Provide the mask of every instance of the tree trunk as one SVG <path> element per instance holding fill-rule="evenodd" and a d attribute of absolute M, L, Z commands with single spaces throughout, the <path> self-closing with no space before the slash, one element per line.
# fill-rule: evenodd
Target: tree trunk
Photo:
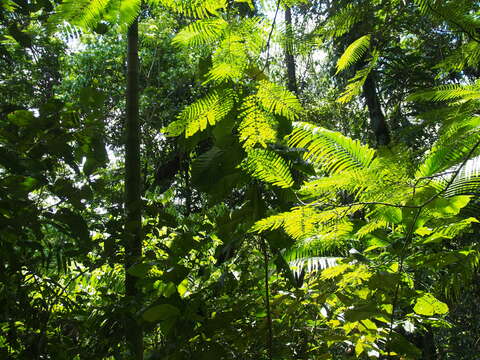
<path fill-rule="evenodd" d="M 139 107 L 139 67 L 138 44 L 138 19 L 128 28 L 127 63 L 126 115 L 125 131 L 126 135 L 125 158 L 125 210 L 126 214 L 125 233 L 125 293 L 128 312 L 125 327 L 126 344 L 134 360 L 143 360 L 143 329 L 136 316 L 136 308 L 141 302 L 141 291 L 136 288 L 136 279 L 126 271 L 142 257 L 142 240 L 141 217 L 142 208 L 141 201 L 140 142 Z"/>
<path fill-rule="evenodd" d="M 285 58 L 286 67 L 287 73 L 287 88 L 292 92 L 298 95 L 298 90 L 296 78 L 296 68 L 295 59 L 293 53 L 293 36 L 292 19 L 291 8 L 287 6 L 285 10 L 286 37 Z"/>
<path fill-rule="evenodd" d="M 387 124 L 386 123 L 385 117 L 381 108 L 380 100 L 377 92 L 376 85 L 375 81 L 371 73 L 367 78 L 363 86 L 363 91 L 367 106 L 369 111 L 370 119 L 370 124 L 373 131 L 374 132 L 377 145 L 378 146 L 388 145 L 390 141 L 390 136 Z"/>

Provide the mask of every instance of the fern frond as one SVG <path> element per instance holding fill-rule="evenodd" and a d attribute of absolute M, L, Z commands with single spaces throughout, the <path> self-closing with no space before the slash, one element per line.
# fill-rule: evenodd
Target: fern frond
<path fill-rule="evenodd" d="M 261 232 L 283 228 L 287 234 L 289 234 L 292 238 L 297 239 L 316 235 L 316 228 L 318 211 L 312 207 L 304 206 L 295 208 L 290 211 L 274 215 L 259 221 L 252 227 L 251 231 L 260 233 Z"/>
<path fill-rule="evenodd" d="M 433 68 L 444 70 L 442 71 L 449 72 L 453 71 L 458 72 L 463 70 L 467 67 L 477 67 L 480 62 L 480 42 L 474 40 L 462 45 L 457 49 L 453 53 L 440 63 Z"/>
<path fill-rule="evenodd" d="M 207 76 L 208 78 L 206 82 L 213 81 L 220 82 L 229 80 L 236 81 L 241 79 L 248 64 L 248 59 L 243 40 L 241 36 L 233 34 L 228 34 L 219 44 L 212 58 L 212 67 Z"/>
<path fill-rule="evenodd" d="M 320 257 L 303 257 L 288 261 L 290 267 L 295 278 L 298 279 L 302 276 L 302 273 L 308 273 L 316 272 L 338 265 L 339 258 L 335 257 L 327 257 L 324 256 Z"/>
<path fill-rule="evenodd" d="M 283 116 L 290 120 L 294 120 L 298 117 L 302 110 L 302 107 L 296 96 L 282 86 L 264 80 L 260 82 L 258 87 L 257 96 L 261 104 L 267 111 L 277 115 Z"/>
<path fill-rule="evenodd" d="M 107 9 L 113 1 L 109 0 L 64 0 L 56 9 L 56 14 L 50 18 L 50 23 L 60 24 L 65 21 L 82 28 L 92 28 L 101 20 L 103 15 L 107 12 Z M 116 5 L 118 6 L 118 0 Z"/>
<path fill-rule="evenodd" d="M 363 19 L 363 8 L 361 5 L 355 4 L 350 3 L 334 15 L 327 21 L 318 32 L 327 38 L 336 38 L 344 35 L 350 31 L 354 25 Z"/>
<path fill-rule="evenodd" d="M 119 25 L 124 28 L 132 23 L 137 17 L 140 11 L 142 0 L 64 0 L 61 4 L 56 7 L 54 15 L 49 18 L 50 25 L 58 25 L 66 22 L 84 29 L 94 29 L 102 20 Z"/>
<path fill-rule="evenodd" d="M 420 11 L 423 15 L 427 14 L 432 7 L 435 3 L 435 0 L 414 0 L 414 3 L 416 3 L 420 10 Z"/>
<path fill-rule="evenodd" d="M 462 195 L 471 195 L 480 196 L 480 157 L 478 156 L 467 161 L 464 166 L 447 189 L 445 188 L 450 182 L 453 175 L 458 169 L 458 165 L 446 170 L 444 175 L 434 178 L 433 185 L 439 190 L 445 190 L 445 196 L 448 197 Z"/>
<path fill-rule="evenodd" d="M 0 5 L 4 10 L 5 11 L 12 12 L 16 11 L 14 10 L 19 7 L 18 3 L 17 5 L 13 0 L 5 0 Z"/>
<path fill-rule="evenodd" d="M 361 94 L 363 90 L 363 86 L 367 78 L 376 65 L 379 57 L 378 51 L 374 51 L 371 58 L 368 63 L 364 68 L 357 71 L 353 78 L 350 79 L 347 85 L 345 90 L 338 99 L 337 101 L 341 103 L 347 103 L 357 96 Z"/>
<path fill-rule="evenodd" d="M 305 158 L 318 163 L 330 174 L 339 173 L 355 168 L 359 168 L 368 167 L 374 158 L 375 151 L 367 146 L 360 144 L 360 142 L 347 137 L 339 133 L 312 125 L 307 123 L 299 122 L 294 123 L 294 129 L 288 140 L 288 144 L 293 147 L 305 148 L 307 152 L 304 156 Z"/>
<path fill-rule="evenodd" d="M 238 128 L 240 140 L 242 142 L 245 149 L 250 149 L 258 144 L 265 148 L 268 143 L 273 143 L 276 139 L 276 120 L 262 108 L 259 106 L 257 97 L 254 95 L 246 98 L 243 103 L 241 109 L 242 111 L 240 115 L 243 119 Z"/>
<path fill-rule="evenodd" d="M 258 221 L 252 228 L 251 231 L 260 233 L 266 231 L 283 228 L 286 233 L 294 239 L 298 240 L 302 240 L 304 245 L 308 243 L 318 246 L 321 244 L 324 248 L 331 247 L 338 244 L 339 239 L 349 234 L 352 230 L 353 226 L 347 217 L 364 207 L 358 205 L 321 211 L 307 205 L 293 208 L 288 212 L 280 213 Z"/>
<path fill-rule="evenodd" d="M 442 85 L 437 87 L 430 90 L 418 92 L 411 95 L 406 100 L 413 101 L 422 101 L 445 102 L 454 102 L 458 103 L 465 102 L 472 100 L 480 100 L 480 88 L 478 84 L 468 85 L 451 84 L 447 85 Z"/>
<path fill-rule="evenodd" d="M 262 50 L 263 35 L 264 33 L 263 22 L 260 18 L 254 17 L 255 18 L 244 19 L 229 22 L 228 26 L 224 27 L 222 33 L 218 37 L 217 45 L 212 58 L 212 68 L 208 74 L 206 83 L 211 82 L 238 81 L 244 77 L 248 68 L 259 58 Z"/>
<path fill-rule="evenodd" d="M 331 196 L 340 190 L 346 190 L 349 192 L 353 192 L 356 187 L 358 186 L 354 180 L 358 177 L 354 175 L 355 170 L 349 171 L 348 170 L 343 172 L 305 182 L 299 190 L 299 194 L 307 198 L 314 198 L 321 199 L 325 197 Z"/>
<path fill-rule="evenodd" d="M 471 129 L 466 125 L 459 131 L 448 133 L 440 137 L 434 145 L 419 168 L 416 174 L 416 178 L 429 177 L 442 172 L 454 166 L 463 160 L 465 156 L 469 153 L 472 148 L 480 139 L 480 130 L 476 121 L 471 124 Z"/>
<path fill-rule="evenodd" d="M 388 226 L 388 222 L 384 220 L 380 219 L 375 219 L 369 221 L 363 226 L 358 230 L 356 231 L 355 235 L 358 239 L 362 239 L 366 236 L 370 234 L 379 229 L 384 228 Z"/>
<path fill-rule="evenodd" d="M 180 44 L 186 46 L 197 46 L 205 44 L 209 44 L 219 40 L 228 24 L 223 18 L 208 18 L 193 22 L 193 23 L 183 28 L 172 40 L 174 44 Z"/>
<path fill-rule="evenodd" d="M 337 69 L 336 74 L 337 74 L 345 70 L 361 59 L 364 55 L 370 46 L 370 41 L 371 37 L 369 34 L 361 37 L 356 40 L 348 46 L 340 58 L 337 63 Z"/>
<path fill-rule="evenodd" d="M 245 50 L 248 55 L 252 60 L 256 60 L 260 55 L 263 50 L 265 40 L 267 36 L 267 32 L 270 27 L 264 19 L 260 17 L 251 17 L 247 18 L 243 18 L 237 22 L 232 22 L 230 26 L 231 26 L 231 32 L 238 35 L 242 37 L 245 45 Z"/>
<path fill-rule="evenodd" d="M 191 166 L 192 178 L 193 179 L 201 177 L 205 177 L 206 173 L 212 172 L 210 169 L 217 165 L 221 161 L 221 157 L 225 154 L 223 150 L 215 146 L 212 147 L 212 148 L 196 157 Z"/>
<path fill-rule="evenodd" d="M 228 4 L 226 0 L 149 0 L 150 3 L 162 5 L 171 10 L 189 17 L 197 18 L 201 19 L 206 18 L 212 15 L 217 16 L 219 15 L 219 11 L 226 8 Z"/>
<path fill-rule="evenodd" d="M 185 132 L 185 137 L 190 137 L 199 131 L 203 131 L 208 125 L 214 125 L 225 117 L 233 107 L 235 98 L 235 94 L 230 90 L 214 90 L 202 98 L 189 105 L 179 114 L 178 119 L 170 124 L 165 130 L 166 134 L 170 136 L 177 136 L 184 132 Z"/>
<path fill-rule="evenodd" d="M 284 188 L 289 188 L 293 185 L 294 181 L 287 162 L 284 159 L 274 152 L 266 149 L 252 149 L 247 152 L 247 158 L 242 162 L 241 167 L 244 169 L 254 177 L 271 184 L 277 186 Z"/>
<path fill-rule="evenodd" d="M 137 17 L 140 12 L 142 0 L 121 0 L 119 5 L 118 16 L 118 23 L 122 26 L 128 25 L 132 23 Z M 114 22 L 113 20 L 109 22 Z"/>

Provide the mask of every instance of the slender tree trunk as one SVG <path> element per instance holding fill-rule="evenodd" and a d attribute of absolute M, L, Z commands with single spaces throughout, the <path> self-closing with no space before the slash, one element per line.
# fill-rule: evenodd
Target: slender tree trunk
<path fill-rule="evenodd" d="M 190 182 L 190 156 L 189 152 L 186 152 L 183 165 L 184 167 L 185 189 L 186 190 L 185 199 L 186 210 L 185 212 L 186 216 L 190 216 L 192 209 L 192 190 Z"/>
<path fill-rule="evenodd" d="M 143 360 L 143 329 L 136 316 L 136 309 L 141 300 L 141 291 L 137 289 L 135 278 L 126 271 L 135 263 L 140 260 L 142 253 L 142 240 L 141 217 L 142 208 L 141 201 L 140 141 L 139 104 L 139 67 L 138 44 L 138 19 L 128 28 L 127 65 L 126 113 L 125 131 L 126 135 L 125 158 L 125 209 L 126 213 L 125 234 L 125 291 L 128 313 L 125 325 L 126 344 L 132 355 L 132 359 Z"/>
<path fill-rule="evenodd" d="M 298 90 L 296 78 L 296 68 L 295 59 L 293 53 L 293 38 L 292 17 L 291 8 L 287 6 L 285 10 L 286 37 L 285 57 L 285 61 L 287 73 L 287 88 L 292 92 L 298 95 Z"/>
<path fill-rule="evenodd" d="M 390 141 L 390 136 L 388 128 L 385 117 L 381 108 L 380 100 L 377 92 L 376 85 L 375 81 L 371 73 L 367 78 L 363 86 L 363 91 L 367 106 L 369 111 L 371 127 L 375 135 L 376 141 L 378 146 L 388 145 Z"/>
<path fill-rule="evenodd" d="M 431 326 L 427 326 L 427 331 L 423 336 L 422 341 L 423 339 L 423 343 L 422 352 L 423 360 L 435 360 L 437 357 L 433 330 Z"/>
<path fill-rule="evenodd" d="M 269 260 L 267 244 L 265 239 L 262 239 L 261 247 L 263 252 L 264 257 L 265 295 L 265 303 L 266 307 L 267 319 L 268 332 L 266 336 L 267 349 L 268 353 L 268 359 L 271 360 L 273 359 L 273 337 L 272 320 L 270 304 L 269 276 L 268 267 Z"/>

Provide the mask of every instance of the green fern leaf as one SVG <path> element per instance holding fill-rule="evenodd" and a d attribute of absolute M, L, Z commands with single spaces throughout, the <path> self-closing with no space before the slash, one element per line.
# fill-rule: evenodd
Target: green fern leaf
<path fill-rule="evenodd" d="M 251 64 L 259 58 L 262 50 L 263 34 L 264 34 L 263 23 L 262 19 L 256 18 L 245 19 L 230 22 L 223 32 L 219 40 L 212 58 L 212 68 L 208 74 L 206 83 L 211 82 L 219 82 L 232 81 L 237 82 L 245 76 L 248 68 L 254 64 Z"/>
<path fill-rule="evenodd" d="M 113 1 L 118 6 L 118 1 L 104 0 L 64 0 L 56 9 L 56 14 L 50 18 L 50 22 L 54 24 L 60 24 L 64 21 L 67 21 L 74 25 L 84 28 L 92 28 L 102 19 L 102 15 L 106 13 L 109 6 Z"/>
<path fill-rule="evenodd" d="M 345 70 L 361 59 L 364 55 L 370 46 L 370 42 L 371 36 L 369 35 L 364 35 L 356 40 L 350 45 L 347 48 L 340 58 L 337 63 L 337 69 L 336 74 L 337 74 Z"/>
<path fill-rule="evenodd" d="M 474 117 L 472 122 L 466 122 L 461 130 L 451 133 L 447 133 L 439 138 L 430 151 L 419 168 L 416 174 L 416 178 L 429 177 L 455 166 L 464 159 L 465 156 L 470 152 L 472 148 L 480 139 L 480 129 L 478 125 L 479 118 Z"/>
<path fill-rule="evenodd" d="M 202 19 L 213 15 L 218 16 L 220 10 L 227 8 L 227 0 L 149 0 L 150 3 L 162 5 L 172 10 L 173 11 L 184 15 L 190 17 Z"/>
<path fill-rule="evenodd" d="M 372 161 L 375 154 L 374 150 L 365 145 L 360 144 L 360 142 L 344 136 L 339 133 L 311 125 L 307 123 L 298 122 L 294 124 L 294 130 L 288 140 L 289 146 L 304 148 L 308 151 L 304 156 L 305 158 L 318 163 L 329 173 L 340 173 L 355 168 L 359 168 L 368 167 Z"/>
<path fill-rule="evenodd" d="M 317 32 L 324 36 L 326 38 L 336 38 L 344 35 L 350 31 L 354 25 L 363 19 L 364 8 L 360 5 L 354 4 L 348 4 L 329 19 L 326 24 L 322 24 L 322 26 Z"/>
<path fill-rule="evenodd" d="M 448 85 L 442 85 L 427 91 L 418 92 L 409 96 L 406 100 L 413 101 L 422 101 L 445 102 L 452 102 L 461 103 L 466 102 L 472 100 L 480 100 L 480 88 L 478 84 L 468 85 L 450 84 Z"/>
<path fill-rule="evenodd" d="M 290 188 L 294 183 L 288 164 L 284 159 L 274 152 L 266 149 L 252 149 L 247 152 L 247 158 L 242 162 L 241 167 L 244 169 L 254 177 L 271 184 L 284 188 Z"/>
<path fill-rule="evenodd" d="M 229 90 L 214 90 L 202 98 L 187 106 L 180 114 L 177 120 L 171 123 L 164 131 L 169 136 L 177 136 L 184 132 L 185 132 L 185 137 L 189 137 L 200 131 L 203 131 L 209 125 L 214 125 L 225 117 L 233 107 L 235 98 L 233 91 Z"/>
<path fill-rule="evenodd" d="M 254 95 L 246 98 L 243 103 L 241 109 L 242 111 L 240 115 L 243 119 L 238 128 L 240 140 L 242 142 L 245 149 L 251 149 L 258 144 L 265 148 L 266 148 L 268 143 L 273 143 L 276 139 L 276 128 L 275 130 L 276 123 L 275 119 L 262 108 L 259 106 L 257 97 Z"/>
<path fill-rule="evenodd" d="M 338 191 L 344 191 L 350 194 L 355 195 L 359 190 L 363 188 L 365 183 L 371 180 L 368 172 L 364 173 L 356 169 L 349 170 L 312 180 L 304 183 L 298 192 L 301 195 L 306 199 L 314 199 L 318 202 L 323 201 L 328 204 Z"/>
<path fill-rule="evenodd" d="M 319 257 L 315 257 L 301 257 L 287 261 L 292 270 L 293 275 L 297 279 L 301 278 L 302 273 L 308 273 L 316 272 L 338 265 L 339 257 L 324 257 L 326 256 Z"/>
<path fill-rule="evenodd" d="M 118 21 L 122 27 L 123 26 L 131 24 L 137 17 L 140 12 L 141 5 L 143 0 L 121 0 L 118 12 L 119 16 Z M 113 22 L 115 21 L 110 21 Z"/>
<path fill-rule="evenodd" d="M 480 196 L 480 158 L 478 156 L 467 161 L 464 166 L 459 172 L 451 184 L 450 183 L 453 175 L 458 169 L 458 165 L 446 170 L 444 175 L 434 179 L 433 185 L 439 190 L 445 190 L 445 196 L 449 197 L 461 195 L 473 195 Z M 449 183 L 450 185 L 446 188 Z"/>
<path fill-rule="evenodd" d="M 422 14 L 427 14 L 434 4 L 435 2 L 435 0 L 414 0 L 414 3 L 416 3 L 420 10 Z"/>
<path fill-rule="evenodd" d="M 350 79 L 345 90 L 338 99 L 337 101 L 341 103 L 347 103 L 357 96 L 361 94 L 363 90 L 363 86 L 367 78 L 377 64 L 379 57 L 378 51 L 374 51 L 370 60 L 366 67 L 357 71 L 353 78 Z"/>
<path fill-rule="evenodd" d="M 480 42 L 474 40 L 462 45 L 457 49 L 453 53 L 440 63 L 433 68 L 440 69 L 446 72 L 459 72 L 463 70 L 467 67 L 471 67 L 474 68 L 478 66 L 480 62 Z"/>
<path fill-rule="evenodd" d="M 295 120 L 302 111 L 302 107 L 296 96 L 283 87 L 281 86 L 264 80 L 260 82 L 258 87 L 257 96 L 261 104 L 267 111 L 277 115 L 283 116 L 290 120 Z"/>
<path fill-rule="evenodd" d="M 232 80 L 233 81 L 239 81 L 243 76 L 248 64 L 248 59 L 244 42 L 241 36 L 233 34 L 228 34 L 219 44 L 212 58 L 212 67 L 207 76 L 208 78 L 206 83 L 213 81 L 220 82 Z"/>
<path fill-rule="evenodd" d="M 185 27 L 174 37 L 173 42 L 175 44 L 180 44 L 186 46 L 197 46 L 205 44 L 209 44 L 219 40 L 228 24 L 223 18 L 208 18 L 206 19 L 199 20 Z"/>
<path fill-rule="evenodd" d="M 353 228 L 352 223 L 345 217 L 354 213 L 363 207 L 355 204 L 354 206 L 328 210 L 320 211 L 311 206 L 302 206 L 293 208 L 288 212 L 280 213 L 258 221 L 251 229 L 252 232 L 262 232 L 276 229 L 283 228 L 287 234 L 296 240 L 301 240 L 303 245 L 320 246 L 325 249 L 336 247 L 339 245 L 341 239 L 350 234 Z"/>

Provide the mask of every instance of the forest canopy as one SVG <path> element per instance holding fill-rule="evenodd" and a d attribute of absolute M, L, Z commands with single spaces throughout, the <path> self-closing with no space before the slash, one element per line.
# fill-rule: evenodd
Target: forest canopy
<path fill-rule="evenodd" d="M 480 247 L 478 243 L 480 194 L 480 1 L 466 0 L 0 0 L 0 359 L 104 360 L 187 360 L 191 359 L 286 360 L 296 359 L 475 360 L 480 352 Z"/>

